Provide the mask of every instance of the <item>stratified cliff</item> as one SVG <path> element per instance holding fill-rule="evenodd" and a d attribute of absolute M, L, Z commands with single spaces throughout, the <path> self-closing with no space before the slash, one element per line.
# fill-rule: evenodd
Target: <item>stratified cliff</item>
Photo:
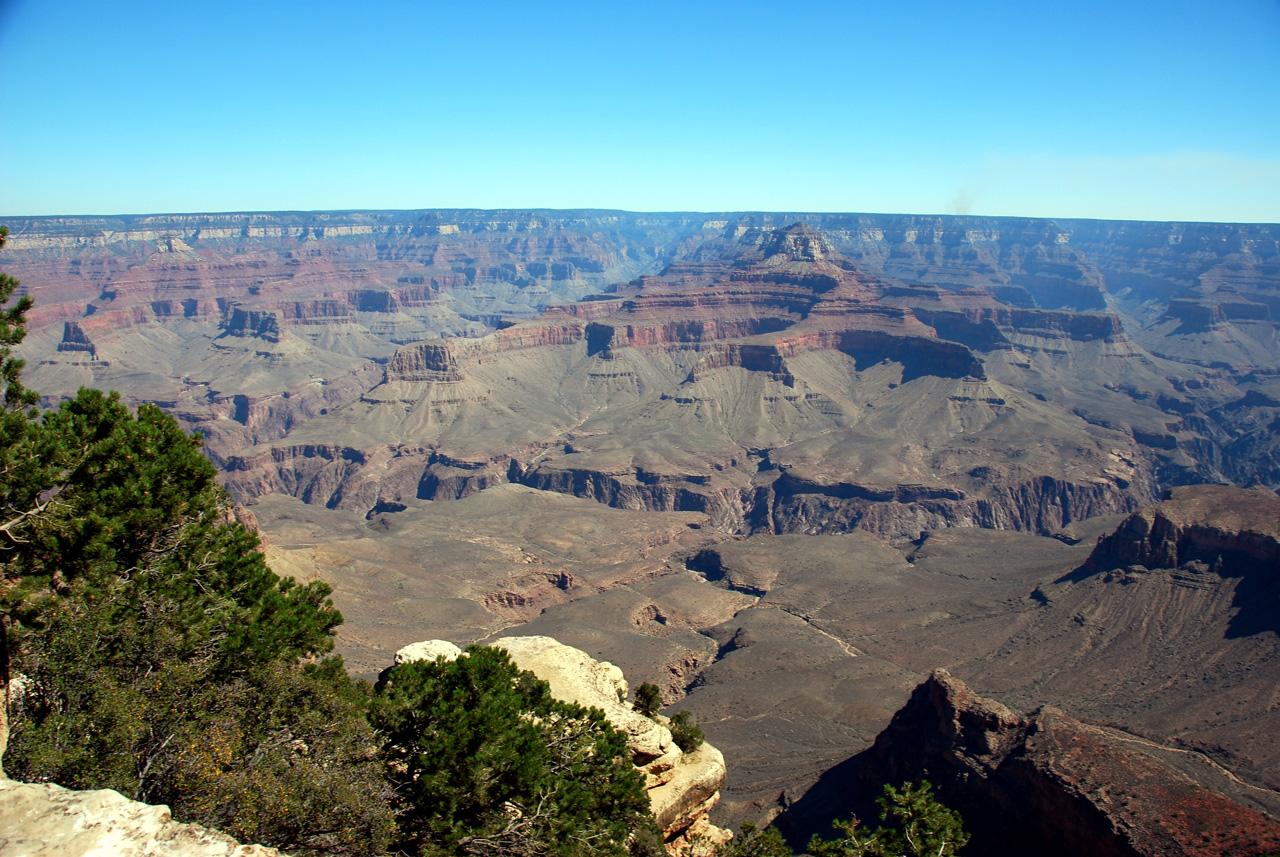
<path fill-rule="evenodd" d="M 1245 492 L 1229 486 L 1196 486 L 1172 488 L 1159 504 L 1142 509 L 1126 519 L 1116 531 L 1100 540 L 1085 566 L 1086 571 L 1105 571 L 1133 566 L 1149 569 L 1174 569 L 1194 563 L 1208 564 L 1221 574 L 1235 576 L 1251 571 L 1274 578 L 1273 584 L 1280 588 L 1280 500 L 1274 492 L 1259 490 Z"/>
<path fill-rule="evenodd" d="M 449 338 L 404 346 L 387 362 L 381 383 L 344 407 L 292 430 L 287 441 L 227 458 L 228 486 L 245 501 L 277 492 L 366 514 L 380 503 L 460 498 L 504 482 L 583 497 L 624 509 L 700 512 L 726 532 L 841 532 L 857 528 L 900 539 L 937 527 L 972 526 L 1048 533 L 1083 517 L 1130 511 L 1155 493 L 1154 467 L 1127 426 L 1099 419 L 1039 392 L 1062 354 L 1082 370 L 1077 386 L 1120 373 L 1158 383 L 1114 315 L 1007 307 L 984 289 L 942 290 L 896 284 L 863 270 L 809 225 L 722 235 L 718 247 L 617 288 L 611 296 L 557 308 L 476 339 Z M 1136 408 L 1128 393 L 1121 396 L 1132 420 L 1162 420 L 1162 412 Z"/>

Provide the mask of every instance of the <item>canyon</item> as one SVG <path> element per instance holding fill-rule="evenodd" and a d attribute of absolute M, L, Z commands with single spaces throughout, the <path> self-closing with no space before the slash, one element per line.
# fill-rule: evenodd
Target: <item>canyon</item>
<path fill-rule="evenodd" d="M 1280 227 L 1263 224 L 1152 223 L 859 214 L 444 210 L 7 219 L 12 234 L 0 260 L 36 300 L 22 354 L 27 382 L 51 403 L 81 385 L 119 389 L 129 400 L 158 402 L 203 440 L 245 518 L 255 518 L 276 571 L 331 583 L 346 620 L 338 644 L 352 671 L 372 678 L 404 644 L 432 637 L 464 644 L 513 636 L 550 636 L 662 688 L 670 711 L 693 709 L 729 768 L 712 823 L 781 820 L 807 831 L 856 805 L 848 759 L 869 751 L 922 682 L 941 668 L 973 692 L 1025 711 L 1054 706 L 1053 729 L 1115 730 L 1153 746 L 1197 787 L 1264 817 L 1280 818 L 1280 677 L 1276 627 L 1280 455 Z M 1008 727 L 1024 737 L 1038 720 L 1010 713 Z"/>

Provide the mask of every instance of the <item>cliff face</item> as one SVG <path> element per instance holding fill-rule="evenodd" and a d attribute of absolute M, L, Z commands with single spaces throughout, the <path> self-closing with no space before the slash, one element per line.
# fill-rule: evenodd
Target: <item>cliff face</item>
<path fill-rule="evenodd" d="M 552 316 L 530 323 L 497 331 L 485 337 L 476 339 L 456 339 L 419 343 L 399 349 L 388 363 L 384 376 L 384 383 L 409 382 L 456 382 L 464 379 L 464 370 L 484 360 L 530 348 L 571 345 L 584 340 L 584 326 L 575 320 L 561 321 Z"/>
<path fill-rule="evenodd" d="M 234 307 L 228 312 L 224 325 L 227 335 L 253 337 L 262 339 L 268 342 L 279 343 L 281 336 L 280 316 L 273 312 L 264 310 L 247 310 L 241 307 Z"/>
<path fill-rule="evenodd" d="M 1172 457 L 1187 448 L 1167 429 L 1162 401 L 1181 407 L 1175 388 L 1155 394 L 1113 384 L 1117 374 L 1152 379 L 1143 357 L 1114 315 L 1009 307 L 982 288 L 945 289 L 889 282 L 860 268 L 817 232 L 802 225 L 783 230 L 723 231 L 717 247 L 616 288 L 615 296 L 564 306 L 477 338 L 431 340 L 399 348 L 384 367 L 383 382 L 335 413 L 311 422 L 272 452 L 228 458 L 229 487 L 244 499 L 279 491 L 329 506 L 368 512 L 380 502 L 455 499 L 506 481 L 596 500 L 618 508 L 702 512 L 716 528 L 733 532 L 830 533 L 859 527 L 894 538 L 914 538 L 924 529 L 948 526 L 1009 528 L 1046 533 L 1086 516 L 1131 511 L 1155 494 L 1155 468 L 1137 438 L 1157 438 Z M 1107 419 L 1071 403 L 1060 382 L 1093 396 L 1100 380 L 1127 416 L 1164 434 Z M 385 469 L 312 460 L 311 450 L 356 449 Z M 1067 382 L 1054 366 L 1059 359 L 1074 363 L 1079 377 Z"/>
<path fill-rule="evenodd" d="M 1280 566 L 1280 499 L 1271 491 L 1244 492 L 1227 486 L 1197 486 L 1173 488 L 1160 504 L 1143 509 L 1131 516 L 1113 533 L 1100 540 L 1085 568 L 1091 571 L 1111 569 L 1134 565 L 1152 569 L 1174 569 L 1197 561 L 1209 563 L 1225 574 L 1238 574 L 1250 567 L 1273 571 Z"/>
<path fill-rule="evenodd" d="M 1142 743 L 1123 733 L 1085 724 L 1050 706 L 1020 716 L 997 702 L 981 697 L 941 669 L 919 687 L 861 760 L 860 778 L 866 783 L 929 780 L 944 803 L 960 811 L 974 836 L 968 851 L 975 854 L 1031 853 L 1049 855 L 1236 857 L 1259 854 L 1280 847 L 1280 822 L 1207 790 L 1153 754 L 1143 752 Z"/>

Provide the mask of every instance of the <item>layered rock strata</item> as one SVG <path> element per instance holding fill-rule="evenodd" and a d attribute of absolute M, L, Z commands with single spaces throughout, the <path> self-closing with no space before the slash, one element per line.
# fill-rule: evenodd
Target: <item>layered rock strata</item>
<path fill-rule="evenodd" d="M 1267 490 L 1244 491 L 1228 486 L 1188 486 L 1171 489 L 1162 502 L 1134 513 L 1113 533 L 1100 540 L 1085 567 L 1088 572 L 1133 566 L 1149 569 L 1172 569 L 1194 562 L 1207 562 L 1225 571 L 1226 567 L 1255 566 L 1274 570 L 1280 567 L 1280 497 Z"/>
<path fill-rule="evenodd" d="M 1130 511 L 1172 484 L 1220 481 L 1280 485 L 1276 330 L 1275 265 L 1280 249 L 1274 226 L 1106 223 L 1003 218 L 786 214 L 693 216 L 584 212 L 429 211 L 37 219 L 17 223 L 0 262 L 24 279 L 37 299 L 25 352 L 33 386 L 56 397 L 90 383 L 163 404 L 204 436 L 215 462 L 261 460 L 253 447 L 291 434 L 289 449 L 352 446 L 367 454 L 389 439 L 486 471 L 480 479 L 432 465 L 403 481 L 422 485 L 418 497 L 457 495 L 498 482 L 511 466 L 526 485 L 564 486 L 646 508 L 705 509 L 716 526 L 740 531 L 834 532 L 852 525 L 903 538 L 929 526 L 1009 526 L 1043 533 L 1097 511 Z M 860 441 L 890 439 L 887 417 L 929 431 L 916 446 L 978 460 L 937 480 L 975 504 L 966 509 L 833 496 L 865 489 L 877 497 L 931 482 L 916 472 L 892 478 L 794 472 L 794 483 L 822 488 L 768 507 L 752 493 L 766 478 L 721 479 L 725 460 L 811 442 L 839 430 Z M 714 460 L 710 468 L 606 467 L 580 460 L 561 468 L 541 454 L 560 444 L 591 452 L 580 436 L 616 433 L 621 426 L 594 417 L 629 406 L 666 411 L 654 418 L 697 440 L 722 432 L 720 451 L 689 444 L 678 453 Z M 368 512 L 383 499 L 376 489 L 347 485 L 306 491 L 310 501 Z M 935 390 L 944 406 L 907 410 L 906 399 L 932 399 L 919 383 L 938 378 L 964 388 L 974 378 L 1000 388 L 987 395 Z M 282 472 L 230 483 L 242 501 L 304 480 Z M 1049 461 L 1012 476 L 997 471 L 1026 459 L 1028 443 L 1057 435 Z M 450 433 L 472 436 L 513 419 L 518 423 L 500 443 L 458 444 Z M 1125 474 L 1076 459 L 1076 451 L 1116 453 L 1133 465 Z M 503 320 L 588 296 L 532 323 Z M 877 448 L 873 457 L 911 462 L 918 450 Z M 355 440 L 333 413 L 348 408 L 362 424 Z M 965 476 L 983 468 L 1002 477 L 994 482 Z M 677 457 L 658 447 L 639 457 Z M 655 491 L 642 476 L 656 474 L 663 487 Z"/>
<path fill-rule="evenodd" d="M 1081 410 L 1072 414 L 1010 373 L 1043 377 L 1051 362 L 1039 355 L 1062 353 L 1110 378 L 1113 370 L 1140 365 L 1141 358 L 1114 315 L 1006 307 L 981 288 L 949 290 L 888 283 L 853 264 L 814 229 L 798 223 L 785 229 L 748 233 L 721 248 L 617 288 L 616 295 L 556 308 L 478 339 L 447 338 L 404 346 L 388 361 L 380 384 L 344 407 L 290 434 L 292 443 L 228 459 L 228 486 L 243 499 L 284 492 L 313 503 L 368 513 L 380 503 L 458 498 L 506 482 L 592 499 L 618 508 L 701 512 L 715 528 L 731 532 L 832 533 L 861 528 L 900 540 L 945 525 L 1008 528 L 1047 534 L 1085 516 L 1129 512 L 1155 495 L 1154 477 L 1132 432 Z"/>

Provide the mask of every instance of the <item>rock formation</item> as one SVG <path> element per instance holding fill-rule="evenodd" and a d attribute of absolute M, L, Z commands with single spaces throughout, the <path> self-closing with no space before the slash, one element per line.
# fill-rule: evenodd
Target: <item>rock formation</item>
<path fill-rule="evenodd" d="M 9 857 L 176 857 L 279 857 L 279 850 L 256 845 L 242 845 L 225 835 L 196 825 L 174 822 L 167 806 L 143 804 L 126 798 L 112 790 L 73 791 L 51 784 L 22 783 L 0 779 L 0 854 Z"/>
<path fill-rule="evenodd" d="M 1113 533 L 1100 540 L 1084 568 L 1089 571 L 1108 570 L 1132 566 L 1148 569 L 1173 569 L 1195 562 L 1208 563 L 1224 574 L 1238 574 L 1248 567 L 1259 567 L 1264 574 L 1275 575 L 1280 565 L 1280 497 L 1271 491 L 1257 490 L 1247 492 L 1228 486 L 1188 486 L 1171 489 L 1162 502 L 1134 513 Z"/>
<path fill-rule="evenodd" d="M 350 483 L 369 481 L 369 473 L 329 473 L 317 483 L 304 451 L 338 447 L 395 459 L 395 493 L 447 499 L 508 480 L 630 507 L 701 511 L 730 532 L 838 532 L 853 526 L 901 538 L 938 525 L 1013 528 L 1045 533 L 1089 514 L 1128 512 L 1171 484 L 1224 480 L 1280 486 L 1277 431 L 1275 266 L 1280 240 L 1270 225 L 1113 223 L 1037 219 L 817 214 L 688 215 L 588 212 L 438 211 L 187 215 L 105 218 L 40 218 L 16 222 L 0 262 L 23 279 L 37 300 L 25 349 L 32 386 L 53 397 L 89 383 L 162 404 L 204 435 L 214 461 L 250 474 L 230 481 L 242 502 L 276 491 L 366 513 L 384 497 Z M 623 406 L 684 427 L 683 457 L 657 445 L 635 462 L 601 461 L 588 437 L 622 428 L 596 414 Z M 907 462 L 927 455 L 915 472 L 855 477 L 836 468 L 850 442 L 891 439 L 890 423 L 920 425 L 921 437 L 865 454 Z M 466 445 L 478 419 L 512 423 L 505 435 Z M 460 478 L 429 462 L 433 454 L 483 474 Z M 544 322 L 511 324 L 556 304 L 565 305 Z M 571 463 L 543 453 L 567 444 L 580 453 Z M 958 492 L 902 501 L 918 487 Z M 676 466 L 680 457 L 707 458 L 711 467 Z M 1044 461 L 1023 437 L 1048 440 Z M 541 353 L 555 345 L 560 353 L 551 367 Z M 988 460 L 972 461 L 975 439 Z M 497 328 L 502 335 L 462 343 Z"/>
<path fill-rule="evenodd" d="M 582 651 L 560 643 L 549 637 L 501 637 L 490 644 L 505 649 L 519 668 L 530 671 L 548 683 L 555 698 L 602 710 L 613 726 L 625 734 L 636 766 L 644 772 L 653 812 L 671 854 L 686 854 L 696 842 L 713 845 L 727 841 L 732 835 L 711 824 L 708 815 L 717 802 L 727 773 L 721 752 L 706 742 L 694 752 L 683 753 L 665 726 L 634 711 L 625 700 L 629 689 L 621 670 L 609 663 L 597 661 Z M 446 641 L 434 640 L 412 644 L 396 653 L 396 663 L 427 657 L 455 658 L 464 653 Z"/>
<path fill-rule="evenodd" d="M 878 784 L 929 779 L 943 803 L 960 811 L 973 838 L 965 853 L 980 855 L 1031 853 L 1053 857 L 1085 854 L 1114 857 L 1246 857 L 1280 849 L 1280 822 L 1201 787 L 1159 754 L 1160 747 L 1111 729 L 1085 724 L 1048 705 L 1023 716 L 992 700 L 983 698 L 941 669 L 916 690 L 869 750 L 851 762 L 865 791 L 876 791 Z"/>
<path fill-rule="evenodd" d="M 507 482 L 592 499 L 618 508 L 702 512 L 715 527 L 730 532 L 841 532 L 858 527 L 894 538 L 915 538 L 923 529 L 965 525 L 1048 533 L 1080 517 L 1129 511 L 1154 495 L 1153 472 L 1130 433 L 1103 421 L 1071 414 L 1026 384 L 1025 368 L 1049 365 L 1042 355 L 1071 353 L 1078 366 L 1141 366 L 1140 358 L 1115 316 L 1006 307 L 986 291 L 925 289 L 890 283 L 862 269 L 802 223 L 782 230 L 750 232 L 705 258 L 698 256 L 617 288 L 612 296 L 556 308 L 477 339 L 444 339 L 403 346 L 386 364 L 382 382 L 345 406 L 291 431 L 288 440 L 226 460 L 229 488 L 245 500 L 282 492 L 316 503 L 367 513 L 379 502 L 454 499 Z"/>

